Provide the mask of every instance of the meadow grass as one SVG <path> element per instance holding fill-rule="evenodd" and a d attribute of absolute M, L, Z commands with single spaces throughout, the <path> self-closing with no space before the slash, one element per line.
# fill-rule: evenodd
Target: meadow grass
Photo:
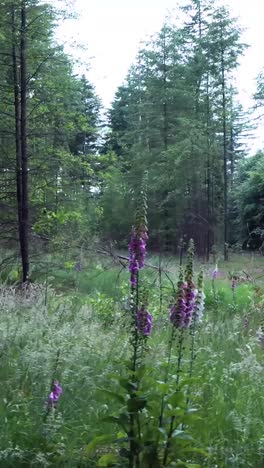
<path fill-rule="evenodd" d="M 112 375 L 122 375 L 124 358 L 128 355 L 127 306 L 129 295 L 128 272 L 108 262 L 99 261 L 84 265 L 83 271 L 77 273 L 74 268 L 52 270 L 42 285 L 34 284 L 25 296 L 14 286 L 2 285 L 0 292 L 1 311 L 0 333 L 0 467 L 36 466 L 69 467 L 96 467 L 96 454 L 92 456 L 86 451 L 89 442 L 97 435 L 113 432 L 117 428 L 107 421 L 107 416 L 118 410 L 118 403 L 103 391 L 113 388 Z M 194 372 L 197 382 L 192 385 L 192 401 L 199 410 L 191 431 L 198 445 L 208 451 L 208 457 L 199 464 L 206 467 L 252 467 L 261 468 L 264 464 L 264 433 L 263 428 L 264 404 L 263 392 L 264 380 L 264 350 L 258 342 L 256 333 L 264 316 L 263 282 L 261 272 L 261 258 L 246 261 L 236 257 L 227 266 L 219 262 L 219 270 L 224 273 L 212 285 L 211 276 L 212 265 L 202 265 L 206 276 L 205 290 L 206 296 L 205 316 L 197 336 Z M 154 378 L 162 379 L 162 363 L 166 357 L 168 338 L 168 306 L 173 295 L 172 284 L 177 281 L 178 262 L 169 257 L 161 261 L 169 276 L 163 275 L 161 285 L 158 270 L 149 268 L 143 272 L 142 280 L 150 290 L 149 308 L 154 316 L 154 329 L 148 343 L 147 363 L 157 362 Z M 46 400 L 54 377 L 62 383 L 63 395 L 55 415 L 48 414 Z M 232 291 L 228 272 L 242 272 L 250 270 L 250 276 Z M 147 263 L 157 267 L 161 259 L 152 256 Z M 187 359 L 183 366 L 188 367 Z"/>

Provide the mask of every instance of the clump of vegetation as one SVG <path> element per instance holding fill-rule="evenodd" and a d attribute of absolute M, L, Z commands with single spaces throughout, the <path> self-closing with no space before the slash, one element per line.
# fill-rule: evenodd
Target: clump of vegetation
<path fill-rule="evenodd" d="M 124 273 L 126 280 L 119 278 L 114 289 L 109 285 L 103 292 L 99 290 L 104 283 L 98 283 L 98 290 L 87 295 L 80 292 L 76 281 L 70 294 L 56 292 L 49 284 L 27 286 L 26 290 L 6 285 L 1 289 L 1 360 L 0 415 L 1 423 L 0 466 L 77 466 L 145 468 L 152 465 L 157 467 L 226 466 L 260 466 L 263 461 L 261 424 L 262 413 L 261 394 L 263 385 L 262 360 L 264 337 L 262 313 L 263 305 L 262 287 L 250 281 L 239 283 L 238 275 L 226 273 L 219 264 L 208 274 L 196 271 L 198 266 L 194 261 L 194 243 L 190 241 L 185 263 L 170 273 L 159 264 L 157 275 L 153 276 L 154 265 L 146 267 L 146 245 L 148 241 L 146 215 L 146 195 L 143 187 L 129 246 L 128 271 Z M 83 269 L 78 269 L 77 274 L 86 276 Z M 112 275 L 107 279 L 112 284 Z M 257 398 L 260 405 L 254 406 Z"/>
<path fill-rule="evenodd" d="M 214 291 L 210 280 L 205 282 L 205 310 L 202 324 L 184 331 L 185 338 L 181 346 L 184 350 L 178 371 L 179 338 L 184 329 L 178 328 L 175 306 L 181 302 L 180 288 L 176 296 L 172 289 L 164 289 L 162 308 L 160 316 L 158 286 L 147 286 L 147 294 L 143 289 L 140 308 L 145 301 L 146 310 L 153 315 L 151 332 L 143 326 L 144 315 L 137 316 L 137 330 L 139 334 L 138 365 L 135 382 L 140 382 L 140 389 L 134 393 L 133 376 L 126 369 L 130 367 L 131 343 L 129 337 L 131 314 L 128 288 L 121 282 L 118 286 L 124 299 L 119 301 L 105 294 L 85 298 L 76 291 L 68 295 L 56 293 L 51 287 L 35 286 L 26 295 L 16 288 L 3 286 L 1 290 L 1 363 L 0 410 L 1 427 L 0 466 L 126 466 L 127 435 L 121 426 L 126 424 L 127 404 L 131 413 L 140 418 L 144 435 L 143 453 L 149 448 L 148 457 L 153 456 L 153 441 L 159 440 L 159 451 L 166 446 L 166 427 L 175 413 L 175 442 L 177 449 L 181 448 L 181 463 L 189 464 L 191 459 L 202 466 L 261 466 L 263 459 L 262 427 L 263 349 L 262 319 L 263 315 L 263 286 L 251 284 L 238 284 L 233 296 L 231 280 L 215 278 Z M 47 401 L 52 380 L 58 380 L 63 390 L 55 411 L 47 415 Z M 193 333 L 195 337 L 192 377 L 189 377 Z M 158 423 L 163 399 L 165 404 L 162 426 Z M 170 367 L 168 367 L 168 345 L 170 348 Z M 164 276 L 164 286 L 169 287 Z"/>
<path fill-rule="evenodd" d="M 249 128 L 246 116 L 238 100 L 234 76 L 246 47 L 242 42 L 242 29 L 227 9 L 210 0 L 189 0 L 166 20 L 161 30 L 142 46 L 123 84 L 118 89 L 108 114 L 107 129 L 102 121 L 102 105 L 87 77 L 77 75 L 73 60 L 56 41 L 56 24 L 71 16 L 68 2 L 45 2 L 37 0 L 3 0 L 0 4 L 0 79 L 0 157 L 1 161 L 0 228 L 0 467 L 29 467 L 196 468 L 245 467 L 260 468 L 264 466 L 263 401 L 264 301 L 263 270 L 264 234 L 264 153 L 260 151 L 250 158 L 244 140 Z M 254 98 L 256 107 L 263 108 L 264 80 L 260 73 Z M 129 239 L 133 210 L 136 214 Z"/>

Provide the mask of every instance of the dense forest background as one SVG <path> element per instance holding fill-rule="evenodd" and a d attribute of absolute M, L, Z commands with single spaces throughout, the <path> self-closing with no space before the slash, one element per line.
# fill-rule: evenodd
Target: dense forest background
<path fill-rule="evenodd" d="M 1 234 L 0 238 L 4 265 L 15 257 L 22 257 L 21 275 L 24 282 L 30 277 L 32 269 L 39 261 L 39 256 L 45 252 L 66 254 L 67 258 L 79 258 L 84 248 L 92 248 L 101 243 L 105 247 L 121 249 L 127 246 L 136 197 L 144 171 L 148 171 L 149 226 L 150 234 L 149 248 L 156 252 L 177 253 L 181 245 L 193 237 L 197 252 L 203 258 L 209 260 L 211 254 L 222 254 L 227 260 L 230 250 L 249 250 L 263 253 L 264 231 L 264 152 L 252 156 L 250 149 L 252 129 L 257 125 L 255 109 L 261 114 L 264 103 L 264 74 L 259 73 L 253 111 L 245 113 L 239 101 L 236 84 L 240 59 L 248 45 L 242 43 L 242 29 L 227 9 L 210 0 L 186 0 L 186 4 L 166 20 L 161 30 L 143 45 L 130 69 L 124 82 L 117 91 L 110 109 L 104 111 L 93 86 L 86 77 L 78 75 L 78 66 L 55 39 L 56 28 L 68 12 L 37 0 L 2 0 L 0 4 L 0 144 L 1 172 L 0 215 Z"/>

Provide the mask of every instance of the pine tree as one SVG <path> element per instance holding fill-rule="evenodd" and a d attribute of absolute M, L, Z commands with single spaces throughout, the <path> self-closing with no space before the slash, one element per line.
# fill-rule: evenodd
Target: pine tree
<path fill-rule="evenodd" d="M 8 158 L 1 158 L 3 186 L 1 197 L 6 213 L 1 212 L 2 239 L 4 234 L 8 242 L 18 234 L 22 261 L 22 281 L 26 282 L 29 277 L 29 248 L 35 235 L 53 236 L 59 234 L 59 227 L 63 225 L 72 226 L 72 234 L 81 219 L 80 211 L 87 209 L 87 201 L 91 195 L 90 188 L 101 180 L 100 165 L 97 158 L 98 120 L 100 104 L 90 84 L 86 79 L 75 76 L 69 59 L 54 39 L 56 12 L 50 5 L 32 0 L 22 0 L 15 3 L 11 0 L 7 0 L 0 5 L 2 21 L 0 29 L 1 54 L 0 59 L 2 61 L 1 74 L 3 85 L 0 89 L 0 128 L 2 155 L 6 154 Z M 14 193 L 16 193 L 16 203 L 14 203 Z"/>
<path fill-rule="evenodd" d="M 180 11 L 180 20 L 172 18 L 167 20 L 160 32 L 149 40 L 140 51 L 136 61 L 129 71 L 126 82 L 118 91 L 110 112 L 110 142 L 112 138 L 112 147 L 117 153 L 122 170 L 127 173 L 127 183 L 134 188 L 143 171 L 148 168 L 152 182 L 149 195 L 149 220 L 153 234 L 154 246 L 175 248 L 181 237 L 194 238 L 197 251 L 208 258 L 214 244 L 224 241 L 226 257 L 229 234 L 227 229 L 229 212 L 228 199 L 239 159 L 244 156 L 240 140 L 244 123 L 243 111 L 237 102 L 234 74 L 245 46 L 240 42 L 241 31 L 236 21 L 232 19 L 227 9 L 217 7 L 212 0 L 190 0 Z M 225 235 L 219 234 L 223 230 Z"/>

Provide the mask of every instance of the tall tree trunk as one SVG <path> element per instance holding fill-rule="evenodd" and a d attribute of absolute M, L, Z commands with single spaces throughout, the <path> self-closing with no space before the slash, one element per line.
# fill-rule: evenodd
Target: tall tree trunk
<path fill-rule="evenodd" d="M 209 133 L 210 121 L 210 109 L 209 86 L 209 75 L 207 72 L 206 85 L 206 135 L 207 157 L 207 171 L 206 169 L 207 177 L 206 189 L 207 201 L 207 237 L 206 254 L 206 258 L 208 262 L 210 258 L 211 242 L 211 187 L 211 172 L 210 149 L 210 137 Z"/>
<path fill-rule="evenodd" d="M 202 57 L 202 17 L 201 4 L 199 0 L 197 7 L 198 5 L 198 35 L 199 33 L 198 42 L 198 51 L 197 62 L 199 63 L 197 75 L 197 79 L 195 95 L 195 111 L 197 118 L 199 115 L 200 99 L 201 83 L 202 85 L 203 70 L 200 66 L 200 62 Z"/>
<path fill-rule="evenodd" d="M 11 8 L 12 28 L 12 57 L 13 79 L 14 106 L 15 110 L 15 134 L 16 156 L 16 189 L 17 211 L 19 242 L 21 247 L 22 231 L 22 182 L 21 143 L 20 130 L 21 114 L 19 94 L 20 90 L 18 74 L 18 66 L 16 42 L 16 26 L 15 9 L 13 4 Z"/>
<path fill-rule="evenodd" d="M 221 67 L 222 89 L 222 121 L 223 143 L 223 155 L 224 189 L 224 260 L 228 260 L 228 183 L 227 164 L 227 160 L 228 156 L 227 151 L 227 131 L 226 100 L 226 87 L 225 72 L 224 49 L 222 44 L 221 46 Z M 221 30 L 221 39 L 223 39 L 223 34 Z"/>
<path fill-rule="evenodd" d="M 163 138 L 164 150 L 167 151 L 168 147 L 168 122 L 167 101 L 167 61 L 166 40 L 166 34 L 164 31 L 163 46 Z"/>
<path fill-rule="evenodd" d="M 163 123 L 162 133 L 163 135 L 163 146 L 165 153 L 168 149 L 168 120 L 167 97 L 167 53 L 166 46 L 167 48 L 166 39 L 166 33 L 164 29 L 163 44 L 163 62 L 162 67 L 163 65 L 163 101 L 162 105 Z M 169 210 L 167 205 L 165 204 L 164 212 L 164 216 L 165 222 L 164 221 L 165 235 L 165 251 L 170 251 L 170 240 L 169 217 Z M 166 192 L 165 196 L 167 197 L 168 193 Z"/>
<path fill-rule="evenodd" d="M 21 217 L 21 232 L 20 243 L 23 275 L 22 278 L 23 283 L 28 281 L 29 275 L 29 205 L 28 182 L 28 159 L 27 136 L 27 54 L 26 31 L 26 4 L 25 0 L 22 0 L 21 9 L 20 58 L 20 73 L 21 111 L 21 172 L 22 194 Z"/>
<path fill-rule="evenodd" d="M 233 103 L 232 88 L 231 90 L 231 100 L 230 119 L 230 134 L 229 149 L 230 171 L 230 182 L 231 190 L 233 187 L 234 178 L 235 160 L 235 153 L 234 146 L 235 148 L 234 141 L 234 120 Z"/>

